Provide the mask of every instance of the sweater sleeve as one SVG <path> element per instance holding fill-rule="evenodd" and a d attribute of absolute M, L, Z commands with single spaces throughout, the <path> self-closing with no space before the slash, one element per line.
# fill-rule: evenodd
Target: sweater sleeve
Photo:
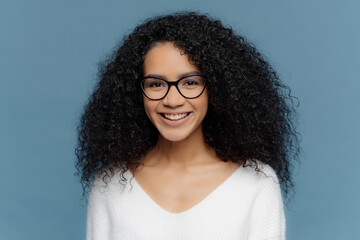
<path fill-rule="evenodd" d="M 257 195 L 253 204 L 253 209 L 249 221 L 249 235 L 248 240 L 285 240 L 285 218 L 281 193 L 280 185 L 274 171 L 271 169 L 265 173 L 268 175 L 261 184 Z"/>
<path fill-rule="evenodd" d="M 107 213 L 106 193 L 106 189 L 103 185 L 103 181 L 98 178 L 94 182 L 92 186 L 89 198 L 87 213 L 86 240 L 109 240 L 109 217 Z"/>

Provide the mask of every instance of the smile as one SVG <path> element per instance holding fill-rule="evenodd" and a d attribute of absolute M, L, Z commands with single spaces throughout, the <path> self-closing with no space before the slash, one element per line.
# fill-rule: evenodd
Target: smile
<path fill-rule="evenodd" d="M 189 112 L 185 113 L 172 114 L 166 113 L 159 113 L 160 119 L 164 124 L 170 127 L 177 127 L 182 125 L 185 124 L 192 115 L 192 112 Z"/>
<path fill-rule="evenodd" d="M 190 113 L 174 114 L 170 114 L 162 113 L 164 114 L 160 114 L 167 119 L 174 121 L 176 121 L 184 118 L 188 116 Z"/>

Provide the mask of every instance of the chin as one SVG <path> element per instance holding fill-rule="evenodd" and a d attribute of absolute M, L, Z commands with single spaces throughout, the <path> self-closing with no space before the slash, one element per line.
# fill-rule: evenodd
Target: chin
<path fill-rule="evenodd" d="M 188 136 L 184 136 L 178 135 L 180 136 L 174 135 L 170 135 L 172 136 L 166 135 L 165 136 L 161 134 L 162 138 L 168 141 L 175 142 L 179 142 L 186 139 L 187 137 Z"/>
<path fill-rule="evenodd" d="M 175 142 L 179 142 L 186 139 L 191 135 L 183 132 L 177 133 L 162 133 L 160 132 L 161 137 L 166 140 L 168 141 Z"/>

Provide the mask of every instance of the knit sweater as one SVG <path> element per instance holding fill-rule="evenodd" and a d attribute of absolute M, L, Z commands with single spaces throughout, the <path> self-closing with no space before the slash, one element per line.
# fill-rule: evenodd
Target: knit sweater
<path fill-rule="evenodd" d="M 263 173 L 255 171 L 253 167 L 245 167 L 241 166 L 229 177 L 203 200 L 188 210 L 178 213 L 172 213 L 159 206 L 140 186 L 129 170 L 123 174 L 127 179 L 126 183 L 120 181 L 120 174 L 115 174 L 107 185 L 98 177 L 94 180 L 89 199 L 87 221 L 87 227 L 86 240 L 93 240 L 213 240 L 285 240 L 285 220 L 280 187 L 275 173 L 269 165 L 261 164 L 260 169 Z"/>

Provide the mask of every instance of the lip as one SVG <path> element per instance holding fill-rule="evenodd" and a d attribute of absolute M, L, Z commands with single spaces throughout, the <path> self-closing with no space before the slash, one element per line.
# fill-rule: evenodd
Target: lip
<path fill-rule="evenodd" d="M 179 126 L 183 124 L 191 117 L 193 113 L 191 112 L 181 112 L 177 113 L 158 113 L 158 115 L 162 122 L 167 125 L 171 127 L 175 127 Z M 189 113 L 189 115 L 184 118 L 177 120 L 170 120 L 162 116 L 162 114 L 182 114 L 185 113 Z"/>
<path fill-rule="evenodd" d="M 167 114 L 172 115 L 181 114 L 192 113 L 189 111 L 186 111 L 182 112 L 157 112 L 160 114 Z"/>

